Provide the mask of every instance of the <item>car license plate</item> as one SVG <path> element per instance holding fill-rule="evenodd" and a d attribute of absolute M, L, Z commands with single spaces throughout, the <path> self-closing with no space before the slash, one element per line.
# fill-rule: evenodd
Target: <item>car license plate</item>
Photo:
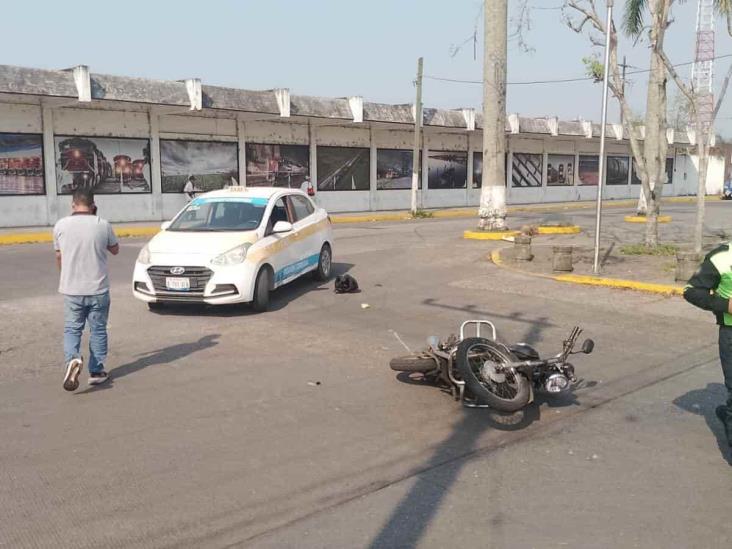
<path fill-rule="evenodd" d="M 171 290 L 186 291 L 190 290 L 190 278 L 166 277 L 166 285 L 167 289 Z"/>

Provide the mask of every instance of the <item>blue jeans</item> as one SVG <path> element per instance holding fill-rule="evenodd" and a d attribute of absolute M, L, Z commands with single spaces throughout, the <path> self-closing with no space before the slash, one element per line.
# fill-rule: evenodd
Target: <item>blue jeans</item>
<path fill-rule="evenodd" d="M 80 358 L 80 348 L 82 335 L 85 324 L 88 320 L 90 331 L 90 338 L 89 345 L 90 357 L 88 367 L 90 374 L 102 371 L 107 357 L 108 347 L 107 322 L 110 305 L 110 294 L 106 292 L 102 294 L 87 296 L 78 296 L 64 295 L 64 351 L 66 364 L 74 358 Z"/>

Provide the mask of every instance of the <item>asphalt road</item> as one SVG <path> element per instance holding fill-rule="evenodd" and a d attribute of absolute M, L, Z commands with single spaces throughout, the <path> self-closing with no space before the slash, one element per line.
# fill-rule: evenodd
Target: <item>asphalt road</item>
<path fill-rule="evenodd" d="M 112 259 L 111 382 L 103 388 L 68 393 L 62 390 L 61 313 L 52 254 L 46 244 L 0 248 L 0 373 L 0 546 L 9 547 L 528 547 L 729 547 L 732 539 L 727 500 L 732 486 L 728 451 L 712 409 L 723 397 L 713 319 L 676 298 L 566 285 L 502 270 L 484 261 L 488 251 L 499 244 L 461 240 L 470 220 L 429 221 L 337 227 L 336 269 L 356 276 L 363 291 L 354 295 L 334 295 L 332 287 L 302 280 L 276 292 L 273 311 L 258 316 L 240 308 L 214 309 L 185 308 L 154 315 L 129 295 L 129 277 L 142 241 L 123 240 L 121 254 Z M 532 343 L 545 353 L 557 350 L 572 325 L 580 324 L 597 345 L 594 355 L 577 357 L 575 364 L 583 383 L 572 399 L 554 402 L 540 397 L 526 412 L 508 416 L 462 408 L 436 388 L 398 378 L 388 367 L 389 358 L 410 348 L 419 348 L 427 335 L 452 333 L 464 319 L 477 317 L 495 320 L 502 339 Z M 608 239 L 638 239 L 643 227 L 621 223 L 626 211 L 609 210 L 605 218 Z M 667 207 L 676 220 L 662 231 L 668 238 L 689 233 L 693 216 L 691 206 Z M 709 206 L 709 232 L 732 230 L 729 204 Z M 591 227 L 591 211 L 567 213 L 573 221 Z M 512 219 L 516 225 L 549 215 Z"/>

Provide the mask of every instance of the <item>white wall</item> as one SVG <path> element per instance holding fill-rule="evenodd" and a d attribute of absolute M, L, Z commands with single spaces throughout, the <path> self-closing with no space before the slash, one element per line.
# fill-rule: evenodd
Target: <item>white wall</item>
<path fill-rule="evenodd" d="M 245 143 L 299 144 L 311 146 L 311 177 L 317 182 L 317 146 L 365 147 L 370 149 L 370 189 L 361 191 L 319 191 L 317 201 L 332 212 L 408 209 L 411 202 L 411 190 L 376 190 L 376 158 L 378 149 L 413 149 L 413 132 L 408 129 L 340 125 L 324 125 L 321 120 L 310 124 L 276 120 L 256 121 L 186 115 L 185 110 L 178 114 L 163 113 L 154 109 L 149 112 L 74 108 L 56 108 L 4 103 L 0 103 L 0 132 L 44 133 L 44 150 L 46 173 L 46 196 L 0 196 L 0 227 L 50 225 L 70 210 L 70 197 L 56 195 L 54 135 L 79 135 L 142 138 L 151 139 L 152 193 L 97 196 L 97 202 L 103 215 L 113 221 L 156 221 L 171 218 L 186 202 L 184 195 L 160 192 L 159 139 L 193 139 L 238 142 L 240 149 L 240 181 L 245 183 Z M 596 197 L 597 187 L 580 185 L 577 171 L 579 154 L 598 154 L 600 140 L 577 137 L 517 134 L 508 136 L 508 202 L 516 204 L 582 200 L 591 200 Z M 430 189 L 424 184 L 419 194 L 420 206 L 426 208 L 478 206 L 481 189 L 472 187 L 472 152 L 482 150 L 481 132 L 443 131 L 433 127 L 426 127 L 422 139 L 422 172 L 426 180 L 429 151 L 469 151 L 466 188 L 460 189 Z M 516 188 L 511 185 L 513 152 L 543 154 L 543 186 L 534 188 Z M 675 155 L 674 182 L 664 188 L 664 195 L 687 195 L 696 193 L 697 159 L 686 156 L 671 146 L 668 155 Z M 547 158 L 552 154 L 575 155 L 575 184 L 570 186 L 546 186 Z M 720 193 L 722 186 L 724 163 L 721 156 L 710 161 L 708 193 Z M 628 185 L 607 186 L 604 194 L 608 198 L 629 198 L 638 196 L 640 186 Z M 607 144 L 608 154 L 630 156 L 628 145 L 609 138 Z"/>

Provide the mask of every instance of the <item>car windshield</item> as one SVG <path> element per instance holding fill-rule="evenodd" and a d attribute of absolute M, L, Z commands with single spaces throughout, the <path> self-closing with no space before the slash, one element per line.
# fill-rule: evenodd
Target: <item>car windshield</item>
<path fill-rule="evenodd" d="M 212 198 L 201 197 L 193 200 L 172 222 L 167 230 L 174 231 L 207 232 L 222 231 L 247 231 L 256 229 L 260 224 L 267 205 L 267 198 L 232 197 Z"/>

